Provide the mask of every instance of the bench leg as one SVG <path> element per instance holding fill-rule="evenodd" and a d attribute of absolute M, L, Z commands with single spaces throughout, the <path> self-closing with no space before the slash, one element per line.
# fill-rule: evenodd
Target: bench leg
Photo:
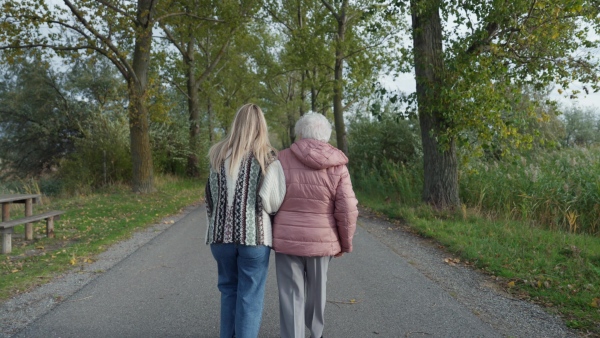
<path fill-rule="evenodd" d="M 33 238 L 33 223 L 26 223 L 25 226 L 25 236 L 26 240 L 32 240 Z M 32 201 L 31 199 L 27 199 L 25 205 L 25 217 L 32 216 L 33 212 Z"/>
<path fill-rule="evenodd" d="M 8 231 L 9 229 L 1 232 L 2 240 L 2 254 L 8 254 L 12 252 L 12 242 L 11 244 L 12 236 L 12 231 Z"/>
<path fill-rule="evenodd" d="M 5 222 L 10 220 L 10 203 L 2 203 L 2 221 Z"/>
<path fill-rule="evenodd" d="M 50 217 L 48 218 L 47 219 L 47 223 L 46 234 L 48 238 L 53 238 L 55 237 L 54 230 L 54 217 Z"/>

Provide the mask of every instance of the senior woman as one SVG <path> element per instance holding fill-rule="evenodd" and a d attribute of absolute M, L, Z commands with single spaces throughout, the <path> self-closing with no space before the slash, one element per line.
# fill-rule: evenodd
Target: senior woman
<path fill-rule="evenodd" d="M 280 332 L 282 338 L 305 338 L 305 326 L 309 328 L 311 338 L 322 337 L 324 325 L 324 311 L 326 303 L 326 287 L 328 266 L 332 257 L 339 257 L 352 251 L 352 241 L 355 230 L 358 213 L 357 204 L 346 165 L 348 160 L 344 153 L 327 143 L 331 134 L 331 125 L 323 115 L 316 113 L 309 113 L 300 118 L 294 127 L 298 139 L 291 147 L 280 152 L 278 157 L 284 172 L 286 188 L 286 193 L 282 204 L 274 219 L 273 228 L 273 248 L 276 253 L 276 265 L 280 307 Z"/>

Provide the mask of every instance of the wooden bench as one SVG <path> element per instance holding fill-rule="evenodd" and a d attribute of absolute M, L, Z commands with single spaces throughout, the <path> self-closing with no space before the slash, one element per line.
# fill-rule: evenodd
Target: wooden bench
<path fill-rule="evenodd" d="M 39 221 L 46 220 L 46 233 L 47 237 L 52 238 L 54 237 L 54 220 L 60 219 L 60 215 L 64 213 L 64 211 L 60 211 L 51 211 L 45 212 L 41 214 L 34 215 L 12 220 L 5 221 L 0 223 L 0 233 L 2 236 L 2 253 L 5 254 L 11 253 L 12 249 L 12 238 L 13 228 L 18 225 L 23 224 L 27 224 Z"/>
<path fill-rule="evenodd" d="M 41 199 L 41 194 L 2 194 L 0 197 L 0 203 L 2 206 L 2 222 L 9 221 L 11 217 L 10 218 L 11 204 L 24 204 L 25 210 L 24 217 L 33 216 L 33 204 L 39 203 Z M 25 226 L 25 236 L 27 240 L 33 240 L 33 224 L 28 222 Z"/>

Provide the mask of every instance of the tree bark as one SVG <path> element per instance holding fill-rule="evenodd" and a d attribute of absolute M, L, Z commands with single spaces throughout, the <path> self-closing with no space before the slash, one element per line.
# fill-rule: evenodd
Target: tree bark
<path fill-rule="evenodd" d="M 315 67 L 312 72 L 313 74 L 311 80 L 311 90 L 310 88 L 311 94 L 311 111 L 315 112 L 319 111 L 317 109 L 317 90 L 315 86 L 315 82 L 317 74 L 317 71 Z M 308 72 L 307 70 L 307 74 L 309 74 Z"/>
<path fill-rule="evenodd" d="M 200 125 L 199 118 L 200 112 L 199 101 L 199 92 L 196 77 L 196 72 L 194 54 L 194 50 L 196 42 L 195 37 L 192 36 L 188 44 L 187 55 L 183 55 L 183 59 L 185 60 L 187 71 L 187 85 L 188 99 L 189 121 L 190 125 L 189 130 L 189 138 L 190 154 L 188 155 L 187 168 L 187 174 L 191 177 L 199 177 L 199 158 L 198 160 L 199 146 Z"/>
<path fill-rule="evenodd" d="M 132 66 L 134 74 L 129 79 L 128 83 L 129 95 L 129 110 L 130 136 L 133 167 L 132 187 L 134 192 L 147 193 L 155 191 L 153 183 L 153 164 L 150 144 L 149 129 L 149 118 L 146 103 L 149 64 L 151 51 L 154 4 L 154 0 L 139 0 L 138 5 L 136 25 L 137 36 L 135 42 Z"/>
<path fill-rule="evenodd" d="M 336 54 L 334 70 L 334 87 L 333 104 L 335 128 L 336 131 L 337 147 L 344 152 L 344 154 L 348 155 L 348 150 L 346 136 L 346 130 L 343 115 L 344 111 L 342 102 L 343 98 L 343 74 L 344 52 L 343 47 L 347 25 L 346 24 L 347 19 L 346 12 L 348 1 L 344 0 L 342 4 L 342 8 L 337 18 L 338 26 L 336 46 L 335 54 Z"/>
<path fill-rule="evenodd" d="M 434 0 L 422 1 L 412 0 L 411 4 L 413 35 L 417 101 L 424 156 L 424 176 L 423 201 L 439 209 L 453 208 L 460 205 L 458 189 L 458 165 L 455 140 L 451 138 L 442 145 L 440 137 L 447 127 L 447 121 L 443 117 L 444 101 L 441 90 L 444 84 L 444 59 L 442 43 L 442 27 L 439 13 L 440 7 L 440 0 Z"/>

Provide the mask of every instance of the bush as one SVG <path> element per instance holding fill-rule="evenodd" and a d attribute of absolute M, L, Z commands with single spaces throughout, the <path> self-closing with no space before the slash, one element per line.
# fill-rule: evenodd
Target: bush
<path fill-rule="evenodd" d="M 378 120 L 373 121 L 369 118 L 361 117 L 356 117 L 349 123 L 349 136 L 348 140 L 349 148 L 349 156 L 351 160 L 349 165 L 353 168 L 361 168 L 365 169 L 382 167 L 386 163 L 398 165 L 402 164 L 407 165 L 421 158 L 422 154 L 422 150 L 418 125 L 417 121 L 401 119 L 395 119 L 392 117 L 385 116 Z"/>
<path fill-rule="evenodd" d="M 422 150 L 420 142 L 418 124 L 411 120 L 395 119 L 391 116 L 380 115 L 378 120 L 357 116 L 349 123 L 349 165 L 352 175 L 354 186 L 364 194 L 375 197 L 380 196 L 389 201 L 394 200 L 404 204 L 415 205 L 421 201 L 421 193 L 423 185 Z"/>
<path fill-rule="evenodd" d="M 59 178 L 64 182 L 64 187 L 67 191 L 85 193 L 107 184 L 131 181 L 132 169 L 128 123 L 126 117 L 117 115 L 110 116 L 106 114 L 99 113 L 90 122 L 84 131 L 84 137 L 75 141 L 75 151 L 60 164 Z"/>

